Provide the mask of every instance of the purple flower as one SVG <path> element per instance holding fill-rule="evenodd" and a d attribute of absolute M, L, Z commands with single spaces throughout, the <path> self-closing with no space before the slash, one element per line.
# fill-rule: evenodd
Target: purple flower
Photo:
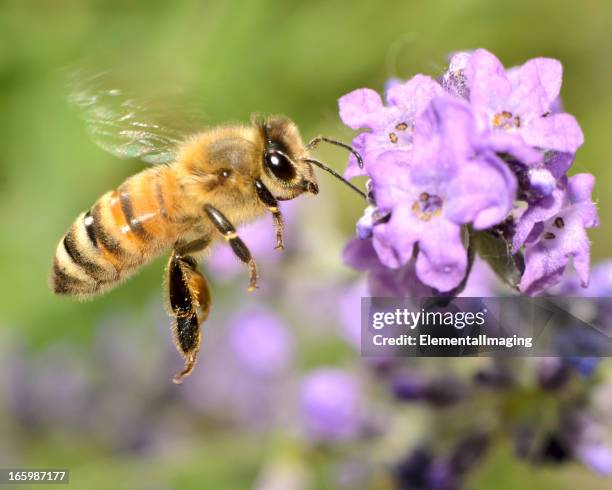
<path fill-rule="evenodd" d="M 256 375 L 265 377 L 272 376 L 285 372 L 291 363 L 293 352 L 293 339 L 289 331 L 278 317 L 271 312 L 260 307 L 252 307 L 239 312 L 230 319 L 229 325 L 229 342 L 232 350 L 240 364 L 247 370 Z"/>
<path fill-rule="evenodd" d="M 581 443 L 575 450 L 576 458 L 580 460 L 585 466 L 602 475 L 608 475 L 612 474 L 612 448 L 604 443 L 592 442 L 594 443 Z"/>
<path fill-rule="evenodd" d="M 342 337 L 357 351 L 361 351 L 361 298 L 369 296 L 368 287 L 366 281 L 360 281 L 347 288 L 340 300 L 339 309 L 341 332 Z"/>
<path fill-rule="evenodd" d="M 471 270 L 470 275 L 464 288 L 458 296 L 465 297 L 496 297 L 496 289 L 501 288 L 501 284 L 497 277 L 490 267 L 485 261 L 477 257 L 476 257 Z"/>
<path fill-rule="evenodd" d="M 403 153 L 410 150 L 412 145 L 412 134 L 416 118 L 425 110 L 432 98 L 442 93 L 442 87 L 431 78 L 423 75 L 417 75 L 406 82 L 389 84 L 386 96 L 388 106 L 384 106 L 380 94 L 370 89 L 359 89 L 343 96 L 339 100 L 340 117 L 345 124 L 354 129 L 366 128 L 370 131 L 359 134 L 353 141 L 353 146 L 364 158 L 364 169 L 360 169 L 354 157 L 350 156 L 349 165 L 345 174 L 347 179 L 370 172 L 370 166 L 375 164 L 380 155 L 387 152 Z"/>
<path fill-rule="evenodd" d="M 539 358 L 536 368 L 536 374 L 539 386 L 545 390 L 553 391 L 565 387 L 570 378 L 570 372 L 567 365 L 562 358 L 556 357 L 545 357 L 540 359 Z"/>
<path fill-rule="evenodd" d="M 502 221 L 511 209 L 516 191 L 516 179 L 506 165 L 490 151 L 479 152 L 476 148 L 475 120 L 468 104 L 456 98 L 438 97 L 432 101 L 415 125 L 412 150 L 406 157 L 390 152 L 381 155 L 368 170 L 373 181 L 374 193 L 378 207 L 392 213 L 389 221 L 373 227 L 374 246 L 383 264 L 394 269 L 405 264 L 412 258 L 415 244 L 419 247 L 416 262 L 417 275 L 424 283 L 441 291 L 449 291 L 458 285 L 466 274 L 467 254 L 461 239 L 461 225 L 471 223 L 477 229 L 485 229 Z"/>
<path fill-rule="evenodd" d="M 466 476 L 484 457 L 490 444 L 489 436 L 481 433 L 473 433 L 465 436 L 452 446 L 449 455 L 435 455 L 428 446 L 420 446 L 416 448 L 406 457 L 396 465 L 393 471 L 397 486 L 400 490 L 457 490 L 462 487 L 462 481 Z"/>
<path fill-rule="evenodd" d="M 468 389 L 461 380 L 453 376 L 428 377 L 416 371 L 405 371 L 395 375 L 391 382 L 391 388 L 393 393 L 398 400 L 411 402 L 418 401 L 422 401 L 437 407 L 444 407 L 456 404 L 464 400 L 468 395 Z"/>
<path fill-rule="evenodd" d="M 350 241 L 346 246 L 343 253 L 343 259 L 346 264 L 354 268 L 368 273 L 368 287 L 370 295 L 374 297 L 428 297 L 433 295 L 433 290 L 418 279 L 416 271 L 415 261 L 411 260 L 406 264 L 395 269 L 385 266 L 380 260 L 376 252 L 372 239 L 363 240 L 356 238 Z"/>
<path fill-rule="evenodd" d="M 534 206 L 526 212 L 519 222 L 518 226 L 520 239 L 515 240 L 515 247 L 525 239 L 525 270 L 519 286 L 524 294 L 535 295 L 558 283 L 570 259 L 573 258 L 573 264 L 583 287 L 587 287 L 589 282 L 590 243 L 585 228 L 597 227 L 598 221 L 596 206 L 590 199 L 595 177 L 589 174 L 577 174 L 567 180 L 566 188 L 559 188 L 539 205 Z"/>
<path fill-rule="evenodd" d="M 608 475 L 612 474 L 612 447 L 608 444 L 606 428 L 590 416 L 582 413 L 576 416 L 573 425 L 575 432 L 572 442 L 574 457 L 592 470 L 602 475 Z"/>
<path fill-rule="evenodd" d="M 555 293 L 566 295 L 575 295 L 590 298 L 608 298 L 612 296 L 612 260 L 607 260 L 594 266 L 591 272 L 589 286 L 586 288 L 581 287 L 580 280 L 575 274 L 571 275 L 564 279 Z M 602 306 L 606 303 L 602 301 Z"/>
<path fill-rule="evenodd" d="M 356 228 L 357 236 L 362 239 L 366 239 L 372 237 L 374 227 L 388 217 L 388 213 L 382 213 L 375 205 L 370 205 L 365 209 L 364 213 L 357 223 Z"/>
<path fill-rule="evenodd" d="M 308 374 L 304 379 L 301 386 L 300 401 L 301 416 L 306 434 L 315 441 L 338 441 L 350 439 L 358 436 L 361 428 L 361 395 L 357 380 L 347 372 L 334 368 L 320 368 Z"/>
<path fill-rule="evenodd" d="M 557 102 L 562 82 L 562 64 L 556 60 L 547 58 L 537 58 L 529 60 L 522 66 L 506 71 L 500 61 L 491 53 L 484 49 L 476 49 L 467 61 L 462 59 L 465 66 L 463 71 L 467 84 L 469 99 L 478 117 L 480 130 L 487 132 L 487 142 L 497 151 L 511 154 L 526 163 L 536 163 L 538 159 L 532 148 L 573 153 L 583 144 L 583 135 L 579 126 L 574 117 L 566 113 L 553 112 L 558 108 Z"/>
<path fill-rule="evenodd" d="M 286 398 L 285 389 L 288 377 L 283 341 L 276 338 L 270 339 L 273 346 L 269 351 L 265 346 L 263 352 L 258 349 L 268 340 L 264 338 L 258 339 L 251 352 L 244 353 L 246 343 L 258 329 L 259 325 L 246 327 L 247 335 L 237 339 L 237 331 L 232 328 L 228 330 L 210 329 L 206 333 L 206 342 L 202 342 L 202 350 L 199 357 L 198 367 L 184 383 L 188 390 L 179 389 L 179 394 L 187 404 L 198 414 L 211 420 L 221 420 L 245 429 L 257 430 L 268 429 L 278 422 L 282 413 L 287 410 L 283 403 Z M 265 336 L 266 324 L 261 331 Z M 240 313 L 233 319 L 238 322 Z M 270 365 L 265 364 L 265 359 L 270 360 Z"/>
<path fill-rule="evenodd" d="M 438 292 L 450 292 L 464 281 L 467 270 L 467 252 L 464 245 L 467 224 L 477 231 L 496 227 L 495 236 L 512 241 L 513 255 L 526 245 L 528 268 L 520 285 L 532 295 L 556 282 L 569 257 L 573 256 L 582 279 L 588 276 L 588 241 L 584 232 L 572 250 L 570 238 L 559 247 L 567 249 L 542 266 L 540 255 L 548 253 L 540 238 L 556 235 L 545 228 L 550 217 L 559 220 L 558 213 L 571 211 L 568 206 L 579 203 L 565 198 L 566 174 L 584 137 L 574 117 L 564 112 L 559 97 L 562 80 L 562 66 L 556 59 L 536 58 L 507 71 L 494 55 L 482 48 L 472 52 L 458 52 L 451 57 L 448 70 L 437 82 L 423 75 L 417 75 L 404 84 L 393 79 L 386 87 L 387 106 L 376 92 L 361 88 L 339 99 L 340 118 L 351 128 L 368 130 L 357 135 L 353 145 L 363 155 L 364 169 L 359 168 L 354 158 L 350 159 L 345 176 L 368 175 L 370 205 L 356 225 L 360 239 L 370 239 L 380 262 L 392 270 L 414 262 L 417 277 L 422 283 Z M 573 214 L 584 214 L 583 228 L 595 225 L 585 208 Z M 579 228 L 570 225 L 562 235 L 569 235 Z M 371 278 L 380 266 L 367 267 Z M 502 275 L 504 268 L 494 268 Z M 555 271 L 548 270 L 553 261 Z"/>
<path fill-rule="evenodd" d="M 465 75 L 465 68 L 471 56 L 471 52 L 458 52 L 452 54 L 449 61 L 449 65 L 448 69 L 442 77 L 442 85 L 447 92 L 460 98 L 468 100 L 469 96 L 469 89 L 467 85 L 467 81 Z"/>

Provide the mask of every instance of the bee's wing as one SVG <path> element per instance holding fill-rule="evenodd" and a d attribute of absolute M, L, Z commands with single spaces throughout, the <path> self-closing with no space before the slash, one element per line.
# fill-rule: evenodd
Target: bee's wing
<path fill-rule="evenodd" d="M 138 158 L 148 163 L 170 163 L 174 160 L 177 148 L 186 135 L 201 127 L 204 117 L 191 109 L 185 111 L 185 104 L 176 104 L 176 100 L 170 96 L 158 97 L 157 100 L 141 96 L 134 97 L 120 89 L 110 88 L 108 71 L 100 74 L 85 76 L 81 73 L 74 73 L 69 76 L 68 95 L 69 102 L 79 110 L 86 124 L 87 130 L 93 141 L 104 150 L 122 159 Z M 181 106 L 178 110 L 174 106 Z"/>

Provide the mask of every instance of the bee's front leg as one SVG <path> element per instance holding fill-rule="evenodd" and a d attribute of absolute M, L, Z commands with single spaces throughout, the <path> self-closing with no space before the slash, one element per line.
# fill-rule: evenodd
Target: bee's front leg
<path fill-rule="evenodd" d="M 276 244 L 275 249 L 284 250 L 283 237 L 283 221 L 277 200 L 263 183 L 260 179 L 255 179 L 255 185 L 257 193 L 260 200 L 273 215 L 276 232 Z"/>
<path fill-rule="evenodd" d="M 196 363 L 199 350 L 201 337 L 200 324 L 205 321 L 209 314 L 211 299 L 208 284 L 205 278 L 197 269 L 197 262 L 191 257 L 182 255 L 175 249 L 170 258 L 167 269 L 167 282 L 170 310 L 174 319 L 172 331 L 175 343 L 185 362 L 185 368 L 172 379 L 177 384 L 181 383 L 183 378 L 191 373 Z"/>
<path fill-rule="evenodd" d="M 257 267 L 249 249 L 243 241 L 238 236 L 235 228 L 231 223 L 219 210 L 212 206 L 207 204 L 204 209 L 209 219 L 217 229 L 229 243 L 236 256 L 249 267 L 250 278 L 248 291 L 252 291 L 256 289 L 258 276 Z"/>

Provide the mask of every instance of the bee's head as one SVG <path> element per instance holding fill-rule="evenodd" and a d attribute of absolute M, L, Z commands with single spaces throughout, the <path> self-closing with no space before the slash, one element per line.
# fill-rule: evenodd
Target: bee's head
<path fill-rule="evenodd" d="M 262 180 L 278 200 L 290 200 L 305 192 L 317 194 L 319 189 L 314 172 L 310 163 L 304 160 L 309 155 L 303 143 L 296 125 L 286 117 L 276 116 L 265 119 L 257 118 L 253 120 L 263 140 L 262 168 L 263 166 Z"/>

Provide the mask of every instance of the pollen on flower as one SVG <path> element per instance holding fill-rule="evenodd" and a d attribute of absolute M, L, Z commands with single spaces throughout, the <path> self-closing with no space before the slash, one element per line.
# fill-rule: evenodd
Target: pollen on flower
<path fill-rule="evenodd" d="M 558 228 L 560 229 L 564 227 L 565 224 L 563 218 L 561 217 L 557 217 L 554 221 L 554 225 Z"/>
<path fill-rule="evenodd" d="M 390 133 L 389 134 L 389 138 L 392 143 L 397 143 L 398 139 L 398 137 L 396 133 L 392 132 Z"/>
<path fill-rule="evenodd" d="M 551 240 L 556 238 L 556 235 L 554 233 L 550 232 L 547 232 L 542 236 L 546 239 Z"/>
<path fill-rule="evenodd" d="M 492 123 L 495 128 L 500 128 L 505 130 L 509 130 L 515 128 L 520 128 L 520 118 L 518 115 L 514 115 L 508 111 L 503 111 L 494 115 Z"/>
<path fill-rule="evenodd" d="M 441 215 L 443 201 L 438 195 L 431 195 L 426 192 L 423 192 L 419 195 L 418 200 L 414 201 L 411 208 L 415 216 L 421 220 L 427 222 L 433 217 L 437 217 Z"/>
<path fill-rule="evenodd" d="M 408 129 L 408 127 L 407 123 L 403 122 L 399 123 L 394 128 L 399 131 L 404 131 Z"/>

